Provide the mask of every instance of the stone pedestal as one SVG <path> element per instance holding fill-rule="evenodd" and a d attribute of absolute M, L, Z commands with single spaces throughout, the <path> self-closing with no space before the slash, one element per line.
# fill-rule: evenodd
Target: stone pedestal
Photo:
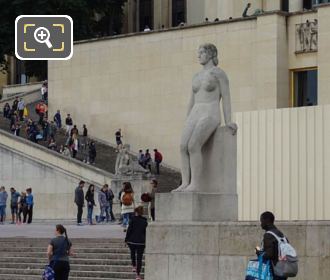
<path fill-rule="evenodd" d="M 156 221 L 214 221 L 216 222 L 221 221 L 236 221 L 238 218 L 238 199 L 237 194 L 200 193 L 184 192 L 178 192 L 176 193 L 171 193 L 157 194 L 156 197 Z"/>
<path fill-rule="evenodd" d="M 238 221 L 238 201 L 236 183 L 236 157 L 237 145 L 236 135 L 232 135 L 232 131 L 226 127 L 219 127 L 204 146 L 202 150 L 203 157 L 202 174 L 198 181 L 198 191 L 194 192 L 185 191 L 160 194 L 156 194 L 156 222 L 148 227 L 146 253 L 146 280 L 225 280 L 244 279 L 244 273 L 239 275 L 236 268 L 245 268 L 247 257 L 243 256 L 239 258 L 231 257 L 227 258 L 225 250 L 226 242 L 222 240 L 221 230 L 226 230 L 226 227 L 222 227 L 219 222 L 230 221 Z M 237 253 L 228 249 L 228 256 Z M 229 273 L 229 277 L 225 277 L 226 273 L 225 268 Z M 251 253 L 254 247 L 252 245 Z"/>
<path fill-rule="evenodd" d="M 245 272 L 249 259 L 255 258 L 254 249 L 256 245 L 260 245 L 264 231 L 260 227 L 260 222 L 223 222 L 219 223 L 213 222 L 175 222 L 157 222 L 149 225 L 147 235 L 145 280 L 241 280 L 245 278 Z M 311 279 L 328 280 L 330 271 L 330 243 L 329 239 L 330 227 L 330 221 L 320 221 L 318 222 L 299 222 L 277 223 L 278 228 L 284 232 L 297 251 L 299 258 L 299 272 L 296 280 L 307 280 Z"/>

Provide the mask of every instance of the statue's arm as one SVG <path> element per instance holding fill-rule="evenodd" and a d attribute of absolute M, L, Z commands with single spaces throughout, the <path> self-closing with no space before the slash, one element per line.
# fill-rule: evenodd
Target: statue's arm
<path fill-rule="evenodd" d="M 223 72 L 218 74 L 218 78 L 219 77 L 220 88 L 222 99 L 223 110 L 225 123 L 233 132 L 233 134 L 235 134 L 237 130 L 237 126 L 236 124 L 232 122 L 231 102 L 230 96 L 229 81 L 227 75 Z"/>

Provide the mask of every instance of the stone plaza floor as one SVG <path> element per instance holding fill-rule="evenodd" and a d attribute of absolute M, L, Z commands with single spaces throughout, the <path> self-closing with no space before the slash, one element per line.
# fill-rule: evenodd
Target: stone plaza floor
<path fill-rule="evenodd" d="M 54 237 L 55 231 L 55 225 L 61 223 L 66 227 L 69 238 L 120 238 L 124 239 L 125 235 L 121 226 L 117 224 L 99 224 L 91 226 L 89 225 L 78 226 L 72 222 L 67 221 L 63 222 L 57 221 L 36 221 L 35 223 L 29 224 L 16 225 L 8 224 L 0 225 L 0 238 L 11 238 L 15 237 L 30 238 L 50 238 Z"/>

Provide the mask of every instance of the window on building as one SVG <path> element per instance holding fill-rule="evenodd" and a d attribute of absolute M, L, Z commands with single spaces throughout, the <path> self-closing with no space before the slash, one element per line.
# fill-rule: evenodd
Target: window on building
<path fill-rule="evenodd" d="M 315 2 L 315 0 L 303 0 L 303 9 L 307 9 L 308 10 L 312 8 L 313 2 Z"/>
<path fill-rule="evenodd" d="M 326 3 L 330 3 L 330 0 L 313 0 L 313 5 L 316 5 Z"/>
<path fill-rule="evenodd" d="M 310 69 L 308 70 L 303 70 L 293 71 L 292 74 L 293 81 L 292 82 L 292 104 L 294 107 L 309 106 L 317 105 L 317 69 Z"/>
<path fill-rule="evenodd" d="M 186 0 L 172 0 L 172 25 L 173 27 L 177 26 L 181 23 L 184 22 L 185 24 L 186 20 Z"/>
<path fill-rule="evenodd" d="M 287 12 L 289 12 L 289 0 L 281 0 L 281 10 Z"/>
<path fill-rule="evenodd" d="M 143 31 L 147 25 L 150 29 L 153 29 L 153 1 L 151 0 L 140 0 L 139 13 L 139 31 Z"/>

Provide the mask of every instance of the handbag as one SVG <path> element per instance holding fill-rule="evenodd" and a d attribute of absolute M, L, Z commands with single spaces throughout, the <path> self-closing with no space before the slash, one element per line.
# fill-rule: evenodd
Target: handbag
<path fill-rule="evenodd" d="M 263 260 L 263 254 L 260 254 L 257 260 L 250 260 L 247 267 L 245 280 L 273 280 L 273 277 L 270 268 L 271 265 L 270 260 Z"/>
<path fill-rule="evenodd" d="M 42 280 L 55 280 L 55 272 L 53 268 L 58 260 L 59 258 L 60 257 L 55 255 L 54 258 L 53 262 L 51 262 L 45 266 L 44 270 L 42 274 Z M 63 252 L 62 251 L 64 247 L 67 242 L 65 239 L 61 246 L 59 252 Z"/>

